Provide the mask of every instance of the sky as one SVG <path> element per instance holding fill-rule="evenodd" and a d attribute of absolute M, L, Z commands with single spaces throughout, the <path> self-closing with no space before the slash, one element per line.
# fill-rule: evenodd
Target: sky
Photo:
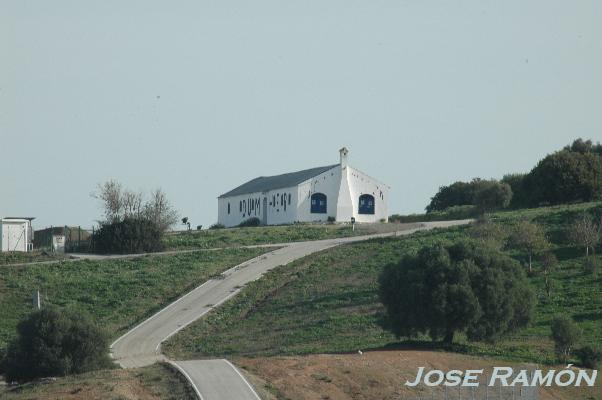
<path fill-rule="evenodd" d="M 498 178 L 509 172 L 528 172 L 541 158 L 580 137 L 602 140 L 602 5 L 601 1 L 484 1 L 354 1 L 167 1 L 0 0 L 0 216 L 35 216 L 34 228 L 65 224 L 91 227 L 102 215 L 97 201 L 90 196 L 98 183 L 114 178 L 131 189 L 147 192 L 159 186 L 165 190 L 174 207 L 194 225 L 206 226 L 217 221 L 217 196 L 253 178 L 337 163 L 339 147 L 349 147 L 349 164 L 391 186 L 389 213 L 421 213 L 439 186 L 475 177 Z"/>

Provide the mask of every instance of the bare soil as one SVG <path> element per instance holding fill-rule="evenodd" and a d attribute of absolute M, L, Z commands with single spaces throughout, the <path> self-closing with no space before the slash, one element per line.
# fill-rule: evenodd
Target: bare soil
<path fill-rule="evenodd" d="M 61 378 L 41 380 L 16 386 L 0 385 L 0 398 L 8 400 L 108 400 L 162 400 L 166 399 L 179 400 L 192 400 L 196 399 L 192 389 L 182 376 L 166 364 L 156 364 L 152 366 L 137 369 L 119 370 L 106 370 Z"/>
<path fill-rule="evenodd" d="M 429 398 L 432 392 L 425 389 L 423 384 L 421 390 L 409 388 L 404 385 L 407 380 L 414 381 L 418 367 L 447 370 L 485 369 L 485 374 L 495 366 L 512 366 L 517 370 L 521 368 L 535 368 L 535 365 L 520 364 L 443 352 L 424 351 L 391 350 L 389 351 L 370 351 L 362 354 L 316 355 L 297 357 L 245 358 L 235 361 L 246 372 L 249 379 L 261 393 L 264 399 L 326 399 L 333 400 L 342 399 L 367 400 L 418 399 L 419 395 Z M 565 399 L 602 399 L 602 385 L 598 381 L 595 387 L 543 388 L 538 391 L 540 400 Z M 555 370 L 561 370 L 563 366 L 558 366 Z"/>

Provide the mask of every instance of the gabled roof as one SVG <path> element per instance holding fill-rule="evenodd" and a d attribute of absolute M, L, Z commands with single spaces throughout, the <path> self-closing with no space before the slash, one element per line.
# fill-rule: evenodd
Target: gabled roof
<path fill-rule="evenodd" d="M 251 193 L 262 192 L 277 189 L 295 186 L 303 182 L 338 166 L 340 164 L 336 164 L 332 165 L 326 166 L 273 176 L 265 177 L 259 177 L 249 181 L 230 191 L 221 195 L 219 198 L 227 197 Z"/>

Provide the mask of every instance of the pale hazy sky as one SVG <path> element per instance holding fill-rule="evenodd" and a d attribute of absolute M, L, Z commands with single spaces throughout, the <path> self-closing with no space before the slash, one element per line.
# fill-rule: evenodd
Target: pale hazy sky
<path fill-rule="evenodd" d="M 135 189 L 149 190 L 159 185 L 166 191 L 177 209 L 195 225 L 216 222 L 218 195 L 252 178 L 336 163 L 340 146 L 349 147 L 351 165 L 391 185 L 390 212 L 421 212 L 440 185 L 477 176 L 500 178 L 504 173 L 528 171 L 541 157 L 580 136 L 602 141 L 602 1 L 419 1 L 122 1 L 48 1 L 0 1 L 0 216 L 36 216 L 36 226 L 71 224 L 89 226 L 100 216 L 97 202 L 89 197 L 98 182 L 114 178 Z"/>

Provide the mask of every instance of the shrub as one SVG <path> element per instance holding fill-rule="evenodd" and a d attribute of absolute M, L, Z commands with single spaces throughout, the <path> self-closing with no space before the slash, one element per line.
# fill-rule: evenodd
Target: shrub
<path fill-rule="evenodd" d="M 551 327 L 551 336 L 555 344 L 555 351 L 560 362 L 565 363 L 567 362 L 575 345 L 577 344 L 581 337 L 581 331 L 571 318 L 565 315 L 558 315 L 552 320 Z"/>
<path fill-rule="evenodd" d="M 242 222 L 237 226 L 242 227 L 256 227 L 261 225 L 261 223 L 260 219 L 256 217 L 252 217 Z"/>
<path fill-rule="evenodd" d="M 504 225 L 492 221 L 488 218 L 479 218 L 476 223 L 472 224 L 469 229 L 469 234 L 471 237 L 485 245 L 492 247 L 498 250 L 502 248 L 504 243 L 508 236 L 508 232 Z"/>
<path fill-rule="evenodd" d="M 197 225 L 196 230 L 200 230 L 198 231 L 202 230 L 202 225 Z"/>
<path fill-rule="evenodd" d="M 584 346 L 575 352 L 577 356 L 578 356 L 580 360 L 580 364 L 584 367 L 592 369 L 597 369 L 598 363 L 602 358 L 602 352 L 599 348 L 595 348 L 591 346 Z"/>
<path fill-rule="evenodd" d="M 450 345 L 456 332 L 466 332 L 469 339 L 494 341 L 503 335 L 524 326 L 530 321 L 534 303 L 534 296 L 528 284 L 525 274 L 516 261 L 496 251 L 473 242 L 461 242 L 446 246 L 439 244 L 421 248 L 417 255 L 407 255 L 397 264 L 386 266 L 379 279 L 379 296 L 387 311 L 389 327 L 398 337 L 413 337 L 420 333 L 428 333 L 433 340 L 441 339 Z"/>
<path fill-rule="evenodd" d="M 509 206 L 513 194 L 510 185 L 494 181 L 485 181 L 475 189 L 473 203 L 481 213 L 490 212 L 499 209 L 505 208 Z"/>
<path fill-rule="evenodd" d="M 102 224 L 99 230 L 95 233 L 94 240 L 96 251 L 100 253 L 107 253 L 130 254 L 146 252 L 154 252 L 163 250 L 162 238 L 163 232 L 156 224 L 146 219 L 141 219 L 125 218 L 124 220 L 111 223 Z"/>
<path fill-rule="evenodd" d="M 560 204 L 581 201 L 592 201 L 602 198 L 602 157 L 594 152 L 587 152 L 583 153 L 566 149 L 549 155 L 542 159 L 525 178 L 524 187 L 528 189 L 529 205 L 536 206 L 542 204 Z"/>
<path fill-rule="evenodd" d="M 3 364 L 7 380 L 22 382 L 42 377 L 57 376 L 79 373 L 110 367 L 112 364 L 108 356 L 108 335 L 95 324 L 87 315 L 77 312 L 49 308 L 33 312 L 19 323 L 17 329 L 17 336 L 9 345 Z"/>
<path fill-rule="evenodd" d="M 223 229 L 226 227 L 223 224 L 219 223 L 214 223 L 216 224 L 212 224 L 209 228 L 211 230 Z"/>
<path fill-rule="evenodd" d="M 327 221 L 327 222 L 332 223 L 334 223 L 336 220 L 336 218 L 332 216 L 328 216 Z"/>

